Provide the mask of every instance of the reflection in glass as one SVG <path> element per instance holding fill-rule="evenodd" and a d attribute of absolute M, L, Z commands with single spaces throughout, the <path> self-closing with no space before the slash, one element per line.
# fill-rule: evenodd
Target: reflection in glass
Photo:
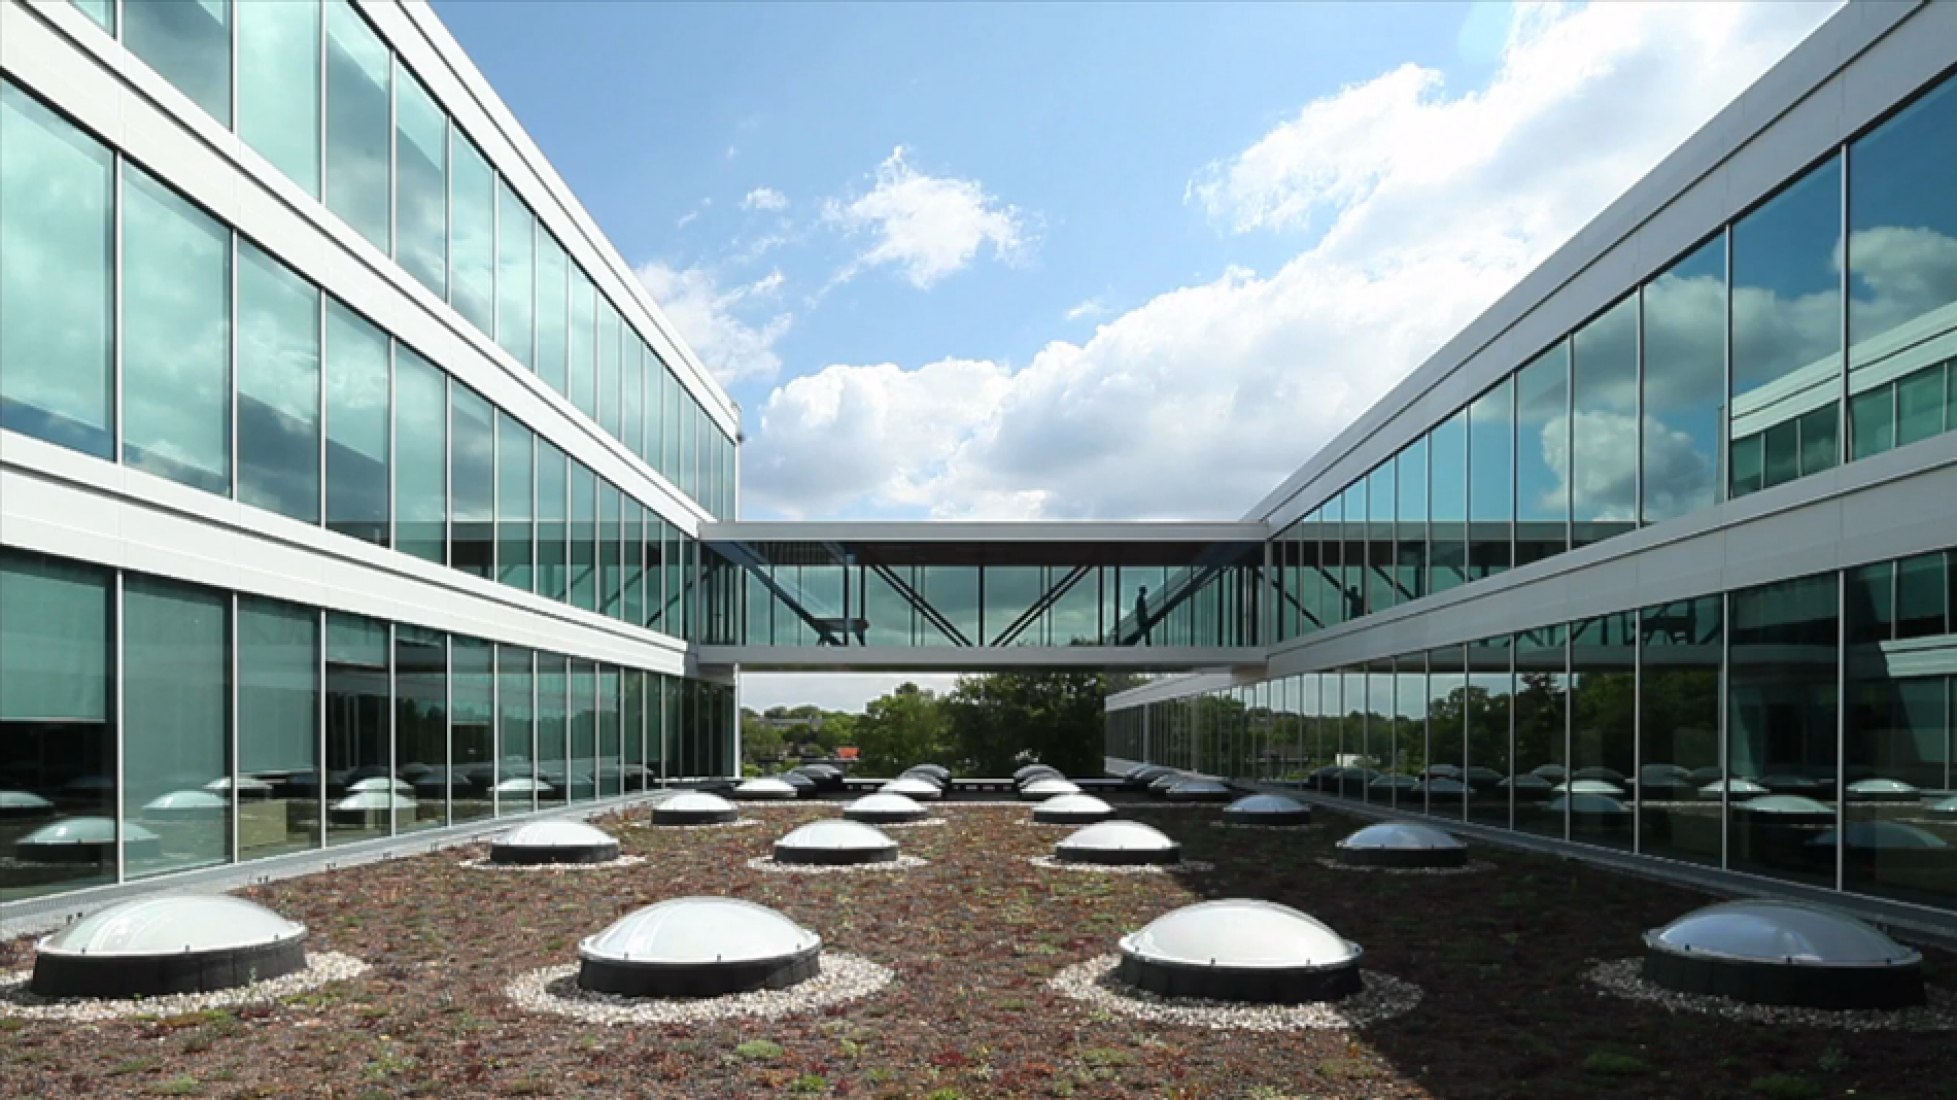
<path fill-rule="evenodd" d="M 448 193 L 447 131 L 448 121 L 435 101 L 397 57 L 395 68 L 395 197 L 396 259 L 407 272 L 440 298 L 446 296 Z"/>
<path fill-rule="evenodd" d="M 1560 623 L 1515 635 L 1514 757 L 1512 789 L 1516 792 L 1515 822 L 1517 828 L 1554 837 L 1566 837 L 1566 804 L 1554 800 L 1522 802 L 1519 777 L 1527 773 L 1554 786 L 1569 780 L 1567 747 L 1569 732 L 1566 702 L 1568 693 L 1566 629 Z"/>
<path fill-rule="evenodd" d="M 644 359 L 649 354 L 628 326 L 622 332 L 623 346 L 622 355 L 620 439 L 641 459 L 645 458 L 644 433 L 645 429 L 644 406 Z"/>
<path fill-rule="evenodd" d="M 545 383 L 561 395 L 568 395 L 568 291 L 569 263 L 562 247 L 539 225 L 536 263 L 536 371 Z"/>
<path fill-rule="evenodd" d="M 621 679 L 618 669 L 610 666 L 601 666 L 597 677 L 598 717 L 598 745 L 596 774 L 599 797 L 618 797 L 623 791 L 623 767 Z"/>
<path fill-rule="evenodd" d="M 1643 293 L 1644 387 L 1644 429 L 1642 445 L 1643 520 L 1650 524 L 1713 505 L 1719 482 L 1719 444 L 1725 368 L 1726 301 L 1725 238 L 1717 235 L 1648 284 Z"/>
<path fill-rule="evenodd" d="M 1579 330 L 1574 337 L 1572 370 L 1571 465 L 1562 472 L 1571 489 L 1572 542 L 1577 548 L 1632 529 L 1638 519 L 1639 434 L 1638 297 L 1633 293 Z"/>
<path fill-rule="evenodd" d="M 499 345 L 527 368 L 534 368 L 535 314 L 535 242 L 537 233 L 534 216 L 506 182 L 497 180 L 497 211 L 496 334 Z"/>
<path fill-rule="evenodd" d="M 1714 595 L 1646 608 L 1639 615 L 1643 649 L 1639 694 L 1641 757 L 1634 777 L 1639 804 L 1640 851 L 1717 866 L 1721 859 L 1720 803 L 1700 796 L 1700 788 L 1719 778 L 1720 671 L 1723 645 L 1723 601 Z"/>
<path fill-rule="evenodd" d="M 1462 781 L 1471 787 L 1468 816 L 1473 821 L 1509 828 L 1518 812 L 1516 804 L 1528 797 L 1531 802 L 1541 803 L 1513 780 L 1518 772 L 1514 736 L 1518 705 L 1513 638 L 1505 635 L 1476 641 L 1465 647 L 1468 687 L 1459 707 L 1467 728 L 1468 753 L 1461 759 Z"/>
<path fill-rule="evenodd" d="M 1737 496 L 1811 474 L 1835 464 L 1841 372 L 1841 304 L 1838 266 L 1841 242 L 1841 164 L 1837 157 L 1815 168 L 1734 225 L 1732 232 L 1732 495 Z"/>
<path fill-rule="evenodd" d="M 1394 571 L 1401 601 L 1418 599 L 1429 591 L 1427 578 L 1429 489 L 1428 484 L 1428 439 L 1424 436 L 1410 444 L 1396 457 L 1397 481 L 1397 536 Z"/>
<path fill-rule="evenodd" d="M 394 806 L 395 831 L 402 832 L 443 825 L 448 817 L 448 751 L 447 645 L 443 633 L 399 624 L 395 628 L 394 658 L 395 748 L 392 775 L 399 790 L 409 791 Z M 420 781 L 432 775 L 437 780 L 430 785 Z"/>
<path fill-rule="evenodd" d="M 1628 810 L 1635 787 L 1636 667 L 1636 617 L 1630 612 L 1620 612 L 1579 621 L 1571 628 L 1571 724 L 1569 769 L 1572 787 L 1607 799 Z M 1632 846 L 1631 813 L 1615 814 L 1607 804 L 1597 803 L 1601 813 L 1588 812 L 1583 802 L 1571 813 L 1571 834 L 1574 839 L 1617 847 Z M 1581 782 L 1600 786 L 1575 788 Z"/>
<path fill-rule="evenodd" d="M 495 414 L 489 402 L 459 383 L 450 386 L 452 446 L 450 452 L 450 566 L 473 575 L 487 578 L 494 577 L 495 524 Z"/>
<path fill-rule="evenodd" d="M 237 803 L 239 857 L 245 859 L 319 847 L 322 810 L 319 784 L 320 684 L 319 613 L 309 608 L 241 595 L 238 608 L 238 686 Z"/>
<path fill-rule="evenodd" d="M 537 534 L 538 556 L 536 592 L 540 595 L 562 602 L 569 600 L 569 572 L 567 459 L 564 453 L 546 440 L 538 439 L 537 444 Z"/>
<path fill-rule="evenodd" d="M 450 701 L 451 736 L 450 757 L 445 776 L 454 822 L 491 817 L 495 807 L 493 791 L 501 777 L 497 774 L 495 746 L 497 717 L 494 706 L 494 647 L 486 641 L 457 636 L 452 639 Z M 429 797 L 430 785 L 417 782 L 417 796 Z"/>
<path fill-rule="evenodd" d="M 384 622 L 333 612 L 327 613 L 326 691 L 327 695 L 326 772 L 311 783 L 329 800 L 327 843 L 332 844 L 388 835 L 391 820 L 384 801 L 378 810 L 365 808 L 359 803 L 340 809 L 352 785 L 377 778 L 387 785 L 394 770 L 388 754 L 391 698 L 389 668 L 389 628 Z"/>
<path fill-rule="evenodd" d="M 233 807 L 228 797 L 213 795 L 208 786 L 225 780 L 231 772 L 229 597 L 213 591 L 132 575 L 124 579 L 123 649 L 125 745 L 123 810 L 124 820 L 139 824 L 161 837 L 160 850 L 152 857 L 125 862 L 129 878 L 229 862 Z"/>
<path fill-rule="evenodd" d="M 536 575 L 533 541 L 533 498 L 536 488 L 534 472 L 534 436 L 520 421 L 500 411 L 496 414 L 497 442 L 496 528 L 497 532 L 497 578 L 501 583 L 526 591 L 534 590 Z"/>
<path fill-rule="evenodd" d="M 394 493 L 396 547 L 402 551 L 440 565 L 446 561 L 447 483 L 447 375 L 403 345 L 396 346 L 394 443 L 398 449 Z"/>
<path fill-rule="evenodd" d="M 599 498 L 598 577 L 600 613 L 612 618 L 622 618 L 622 568 L 621 564 L 620 495 L 618 490 L 601 478 L 598 483 Z"/>
<path fill-rule="evenodd" d="M 499 644 L 496 648 L 498 756 L 496 806 L 498 814 L 524 813 L 535 808 L 539 790 L 537 783 L 533 655 L 529 649 Z"/>
<path fill-rule="evenodd" d="M 239 243 L 237 385 L 238 500 L 308 523 L 320 522 L 320 292 L 253 245 Z"/>
<path fill-rule="evenodd" d="M 616 311 L 601 297 L 597 300 L 596 397 L 597 418 L 604 431 L 616 438 L 622 438 L 619 417 L 619 319 Z"/>
<path fill-rule="evenodd" d="M 326 329 L 327 461 L 326 518 L 330 530 L 384 546 L 390 543 L 390 441 L 390 387 L 389 342 L 385 334 L 343 306 L 328 299 Z"/>
<path fill-rule="evenodd" d="M 229 0 L 183 0 L 167 3 L 125 3 L 122 41 L 128 48 L 218 122 L 228 128 L 231 121 L 231 6 Z"/>
<path fill-rule="evenodd" d="M 449 299 L 457 311 L 483 334 L 494 334 L 496 318 L 496 176 L 486 160 L 458 128 L 451 128 L 450 208 L 448 233 Z"/>
<path fill-rule="evenodd" d="M 596 312 L 595 291 L 589 280 L 573 266 L 569 274 L 570 285 L 568 343 L 569 387 L 565 394 L 579 410 L 596 420 Z"/>
<path fill-rule="evenodd" d="M 0 315 L 35 318 L 34 324 L 0 324 L 0 427 L 101 458 L 113 455 L 113 178 L 110 152 L 11 84 L 0 81 L 0 241 Z"/>
<path fill-rule="evenodd" d="M 1957 354 L 1957 268 L 1946 258 L 1957 251 L 1957 197 L 1938 183 L 1957 173 L 1957 81 L 1948 80 L 1849 146 L 1851 179 L 1848 198 L 1849 330 L 1849 387 L 1852 412 L 1852 454 L 1863 457 L 1957 427 L 1945 422 L 1945 361 Z"/>
<path fill-rule="evenodd" d="M 638 670 L 623 670 L 622 704 L 623 708 L 621 717 L 624 767 L 623 789 L 628 792 L 648 789 L 646 730 L 647 700 L 647 684 L 652 675 Z"/>
<path fill-rule="evenodd" d="M 1515 469 L 1513 417 L 1513 379 L 1498 384 L 1475 401 L 1468 410 L 1469 482 L 1468 510 L 1469 532 L 1467 579 L 1478 580 L 1504 572 L 1511 567 L 1511 527 L 1515 512 Z"/>
<path fill-rule="evenodd" d="M 1728 777 L 1752 781 L 1770 790 L 1799 794 L 1835 808 L 1841 776 L 1837 752 L 1839 628 L 1837 576 L 1829 574 L 1742 590 L 1730 594 L 1730 642 L 1726 763 Z M 1743 826 L 1746 815 L 1729 811 L 1729 867 L 1831 884 L 1836 882 L 1834 857 L 1809 843 L 1819 832 L 1764 834 Z"/>
<path fill-rule="evenodd" d="M 13 857 L 17 841 L 63 819 L 110 819 L 117 814 L 115 731 L 112 722 L 112 578 L 107 572 L 14 550 L 0 552 L 0 688 L 0 789 L 15 794 L 20 807 L 0 815 L 0 852 Z M 116 852 L 106 846 L 60 864 L 0 859 L 0 902 L 113 881 Z"/>
<path fill-rule="evenodd" d="M 208 492 L 227 493 L 230 487 L 231 239 L 227 229 L 127 163 L 123 175 L 122 337 L 123 341 L 123 458 L 127 464 Z"/>
<path fill-rule="evenodd" d="M 623 580 L 622 620 L 630 624 L 641 625 L 645 620 L 644 568 L 645 548 L 644 544 L 645 510 L 637 501 L 625 496 L 622 501 L 621 536 L 621 552 Z"/>
<path fill-rule="evenodd" d="M 387 48 L 348 0 L 326 0 L 327 63 L 325 200 L 327 206 L 382 252 L 391 252 L 391 57 Z"/>
<path fill-rule="evenodd" d="M 598 741 L 597 736 L 597 678 L 595 666 L 589 661 L 572 660 L 570 664 L 568 705 L 570 758 L 568 775 L 571 801 L 588 801 L 597 798 Z"/>
<path fill-rule="evenodd" d="M 570 601 L 573 606 L 589 611 L 597 611 L 598 580 L 596 576 L 597 558 L 597 482 L 591 471 L 576 460 L 570 460 L 570 526 Z"/>
<path fill-rule="evenodd" d="M 537 776 L 549 787 L 538 791 L 540 804 L 563 805 L 570 797 L 570 774 L 568 706 L 569 694 L 568 658 L 559 654 L 539 653 L 537 657 Z"/>
<path fill-rule="evenodd" d="M 1396 464 L 1387 461 L 1373 470 L 1367 478 L 1369 519 L 1366 529 L 1368 574 L 1367 579 L 1368 613 L 1389 609 L 1399 603 L 1395 518 L 1398 512 Z"/>
<path fill-rule="evenodd" d="M 1567 343 L 1559 343 L 1520 371 L 1515 380 L 1516 406 L 1515 498 L 1516 502 L 1516 566 L 1525 565 L 1568 551 L 1571 496 L 1570 367 Z M 1483 482 L 1477 473 L 1477 489 Z"/>
<path fill-rule="evenodd" d="M 1430 433 L 1430 474 L 1429 501 L 1432 577 L 1432 590 L 1438 593 L 1467 582 L 1468 576 L 1468 410 L 1460 410 Z"/>
<path fill-rule="evenodd" d="M 238 104 L 238 135 L 309 194 L 319 196 L 320 123 L 320 53 L 321 9 L 318 0 L 282 0 L 278 3 L 245 3 L 237 10 Z"/>

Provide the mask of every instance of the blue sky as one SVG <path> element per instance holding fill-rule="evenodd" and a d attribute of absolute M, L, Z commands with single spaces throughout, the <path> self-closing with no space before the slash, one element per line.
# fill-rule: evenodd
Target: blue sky
<path fill-rule="evenodd" d="M 743 406 L 742 515 L 752 518 L 1236 518 L 1772 65 L 1839 5 L 1835 0 L 1638 3 L 741 5 L 435 0 L 438 12 L 692 345 Z"/>

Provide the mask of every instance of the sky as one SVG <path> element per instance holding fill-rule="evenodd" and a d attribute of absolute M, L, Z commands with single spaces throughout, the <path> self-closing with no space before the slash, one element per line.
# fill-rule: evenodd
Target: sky
<path fill-rule="evenodd" d="M 1715 3 L 1105 4 L 645 4 L 575 0 L 434 0 L 440 16 L 743 411 L 743 518 L 1235 519 L 1760 75 L 1839 6 L 1831 0 Z M 853 705 L 896 677 L 747 675 L 743 703 Z"/>

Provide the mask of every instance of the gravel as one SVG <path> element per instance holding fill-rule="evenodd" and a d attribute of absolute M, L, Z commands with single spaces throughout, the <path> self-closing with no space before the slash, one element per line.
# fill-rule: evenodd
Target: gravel
<path fill-rule="evenodd" d="M 306 968 L 281 977 L 218 991 L 123 999 L 76 998 L 54 999 L 34 995 L 29 989 L 31 970 L 0 974 L 0 1003 L 6 1016 L 40 1020 L 91 1022 L 140 1017 L 169 1017 L 215 1009 L 277 1002 L 329 983 L 353 979 L 368 970 L 366 962 L 335 952 L 309 953 Z"/>
<path fill-rule="evenodd" d="M 460 866 L 470 869 L 503 873 L 513 872 L 526 873 L 572 873 L 615 869 L 633 866 L 645 862 L 644 857 L 633 855 L 622 855 L 612 860 L 589 863 L 527 864 L 498 864 L 485 857 L 461 861 Z"/>
<path fill-rule="evenodd" d="M 1407 1013 L 1422 1001 L 1423 991 L 1412 983 L 1373 971 L 1364 971 L 1362 990 L 1339 1001 L 1293 1005 L 1249 1004 L 1194 998 L 1166 997 L 1129 986 L 1115 977 L 1119 956 L 1108 953 L 1064 969 L 1049 979 L 1049 986 L 1062 995 L 1117 1014 L 1151 1022 L 1223 1030 L 1270 1032 L 1359 1028 Z"/>
<path fill-rule="evenodd" d="M 926 865 L 928 861 L 919 857 L 900 854 L 896 859 L 869 863 L 847 864 L 799 864 L 778 862 L 771 856 L 754 857 L 746 862 L 749 868 L 769 873 L 794 874 L 818 874 L 883 873 L 907 871 Z"/>
<path fill-rule="evenodd" d="M 946 826 L 949 822 L 944 818 L 928 818 L 922 820 L 910 822 L 890 822 L 874 823 L 874 827 L 885 830 L 892 829 L 904 829 Z"/>
<path fill-rule="evenodd" d="M 1319 858 L 1317 862 L 1328 869 L 1347 872 L 1364 873 L 1379 873 L 1398 876 L 1451 876 L 1482 873 L 1496 869 L 1496 864 L 1484 861 L 1471 861 L 1464 865 L 1455 867 L 1403 868 L 1348 864 L 1334 858 Z"/>
<path fill-rule="evenodd" d="M 606 1025 L 637 1024 L 665 1025 L 702 1023 L 740 1017 L 774 1018 L 825 1009 L 870 995 L 892 981 L 892 971 L 867 959 L 850 954 L 826 952 L 821 957 L 821 971 L 816 977 L 783 990 L 765 990 L 707 998 L 636 998 L 587 991 L 577 985 L 578 964 L 561 965 L 529 971 L 505 986 L 511 1000 L 526 1010 L 570 1017 L 588 1023 Z"/>
<path fill-rule="evenodd" d="M 650 820 L 639 820 L 626 823 L 629 827 L 644 829 L 696 831 L 728 829 L 750 827 L 764 824 L 760 820 L 753 818 L 741 818 L 731 822 L 705 823 L 698 824 L 656 823 Z"/>
<path fill-rule="evenodd" d="M 1186 873 L 1204 873 L 1214 869 L 1214 864 L 1205 861 L 1187 860 L 1168 865 L 1153 864 L 1111 865 L 1062 861 L 1050 856 L 1029 857 L 1028 862 L 1042 869 L 1128 875 L 1164 875 Z"/>
<path fill-rule="evenodd" d="M 1872 1031 L 1934 1032 L 1957 1029 L 1957 993 L 1933 986 L 1926 990 L 1927 1004 L 1898 1010 L 1831 1010 L 1801 1007 L 1757 1005 L 1717 996 L 1676 992 L 1644 980 L 1641 975 L 1642 959 L 1630 958 L 1596 963 L 1586 973 L 1586 978 L 1609 994 L 1656 1005 L 1669 1011 L 1716 1016 L 1739 1022 L 1863 1032 Z"/>

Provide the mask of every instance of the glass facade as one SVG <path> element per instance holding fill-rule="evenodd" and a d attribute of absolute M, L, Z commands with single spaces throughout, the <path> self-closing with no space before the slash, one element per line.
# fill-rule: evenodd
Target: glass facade
<path fill-rule="evenodd" d="M 1290 785 L 1395 809 L 1944 909 L 1957 909 L 1957 817 L 1942 808 L 1957 787 L 1957 549 L 1535 627 L 1506 635 L 1109 711 L 1106 741 L 1108 755 Z"/>
<path fill-rule="evenodd" d="M 431 630 L 0 548 L 0 851 L 0 902 L 125 880 L 261 858 L 534 809 L 536 804 L 612 797 L 656 783 L 730 773 L 734 717 L 731 687 L 564 657 Z M 29 838 L 47 827 L 100 828 L 107 841 L 42 858 Z M 658 705 L 666 696 L 693 700 L 683 709 Z"/>

